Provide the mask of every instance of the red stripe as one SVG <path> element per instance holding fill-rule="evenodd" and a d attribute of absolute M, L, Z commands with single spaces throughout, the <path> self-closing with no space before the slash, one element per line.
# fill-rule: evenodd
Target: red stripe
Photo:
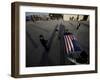
<path fill-rule="evenodd" d="M 75 36 L 73 35 L 66 35 L 64 36 L 65 44 L 65 48 L 67 53 L 72 52 L 70 51 L 74 51 L 74 46 L 72 40 L 77 40 Z"/>
<path fill-rule="evenodd" d="M 69 52 L 69 50 L 68 41 L 65 35 L 66 44 L 67 52 L 68 54 Z"/>
<path fill-rule="evenodd" d="M 68 40 L 65 35 L 67 46 L 68 52 L 69 54 L 69 50 L 70 48 L 68 42 Z"/>
<path fill-rule="evenodd" d="M 66 52 L 68 53 L 68 49 L 66 39 L 65 35 L 64 37 L 65 43 Z"/>
<path fill-rule="evenodd" d="M 72 35 L 70 35 L 71 40 L 73 40 L 74 39 Z"/>
<path fill-rule="evenodd" d="M 71 39 L 71 35 L 68 35 L 68 39 L 69 38 L 72 51 L 74 51 L 74 47 Z"/>
<path fill-rule="evenodd" d="M 73 50 L 72 47 L 73 49 L 72 44 L 70 37 L 70 35 L 67 35 L 68 39 L 69 39 L 70 47 L 70 49 L 71 47 L 70 52 Z"/>
<path fill-rule="evenodd" d="M 72 35 L 74 40 L 77 40 L 77 38 L 73 35 Z"/>
<path fill-rule="evenodd" d="M 71 47 L 70 42 L 68 36 L 66 36 L 67 41 L 69 50 L 69 53 L 71 51 Z"/>

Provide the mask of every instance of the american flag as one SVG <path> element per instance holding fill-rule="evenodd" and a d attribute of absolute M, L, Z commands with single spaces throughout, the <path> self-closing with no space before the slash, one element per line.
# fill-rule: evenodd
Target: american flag
<path fill-rule="evenodd" d="M 65 51 L 68 53 L 79 51 L 81 51 L 81 49 L 78 41 L 76 37 L 74 36 L 76 35 L 70 34 L 66 34 L 65 36 L 64 34 L 65 47 Z"/>

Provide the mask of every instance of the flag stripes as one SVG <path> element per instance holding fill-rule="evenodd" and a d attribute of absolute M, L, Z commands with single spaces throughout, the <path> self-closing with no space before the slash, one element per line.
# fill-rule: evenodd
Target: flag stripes
<path fill-rule="evenodd" d="M 72 34 L 67 34 L 69 35 L 64 35 L 65 47 L 66 52 L 69 53 L 77 51 L 81 51 L 79 44 L 76 37 Z"/>

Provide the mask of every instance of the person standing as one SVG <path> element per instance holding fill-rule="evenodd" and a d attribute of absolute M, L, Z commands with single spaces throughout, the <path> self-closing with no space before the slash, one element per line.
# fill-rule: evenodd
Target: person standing
<path fill-rule="evenodd" d="M 76 28 L 76 30 L 78 30 L 80 26 L 80 25 L 79 21 L 78 24 Z"/>
<path fill-rule="evenodd" d="M 79 20 L 79 16 L 78 14 L 76 19 L 78 22 L 78 26 L 77 24 L 76 30 L 78 30 L 80 26 Z"/>

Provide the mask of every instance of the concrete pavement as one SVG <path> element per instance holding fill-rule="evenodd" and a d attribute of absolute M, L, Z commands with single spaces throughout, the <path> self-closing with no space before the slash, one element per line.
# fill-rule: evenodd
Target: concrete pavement
<path fill-rule="evenodd" d="M 60 34 L 63 34 L 63 30 L 61 29 L 68 29 L 68 30 L 76 35 L 83 50 L 84 49 L 89 55 L 89 27 L 88 22 L 85 22 L 81 23 L 79 30 L 76 30 L 77 24 L 79 22 L 71 21 L 63 21 L 57 20 L 54 20 L 50 21 L 40 21 L 34 22 L 34 23 L 30 21 L 26 22 L 26 66 L 28 67 L 41 66 L 45 66 L 45 64 L 48 65 L 63 65 L 65 63 L 65 65 L 72 65 L 72 63 L 68 61 L 66 61 L 66 63 L 63 58 L 64 54 L 62 54 L 63 52 L 62 46 L 63 42 L 62 37 L 60 41 L 58 37 L 59 33 L 59 32 L 55 32 L 54 31 L 56 27 L 58 27 L 56 26 L 62 23 L 65 27 L 64 28 L 62 27 L 60 28 Z M 46 52 L 44 47 L 42 45 L 39 39 L 39 35 L 41 34 L 44 35 L 45 39 L 50 41 L 48 45 L 50 46 L 50 48 L 49 52 Z M 49 39 L 51 38 L 52 40 Z M 52 33 L 54 32 L 54 34 Z M 42 61 L 42 65 L 41 63 Z M 84 25 L 85 24 L 87 25 Z M 49 54 L 46 54 L 47 53 Z M 46 55 L 43 55 L 44 54 Z"/>

